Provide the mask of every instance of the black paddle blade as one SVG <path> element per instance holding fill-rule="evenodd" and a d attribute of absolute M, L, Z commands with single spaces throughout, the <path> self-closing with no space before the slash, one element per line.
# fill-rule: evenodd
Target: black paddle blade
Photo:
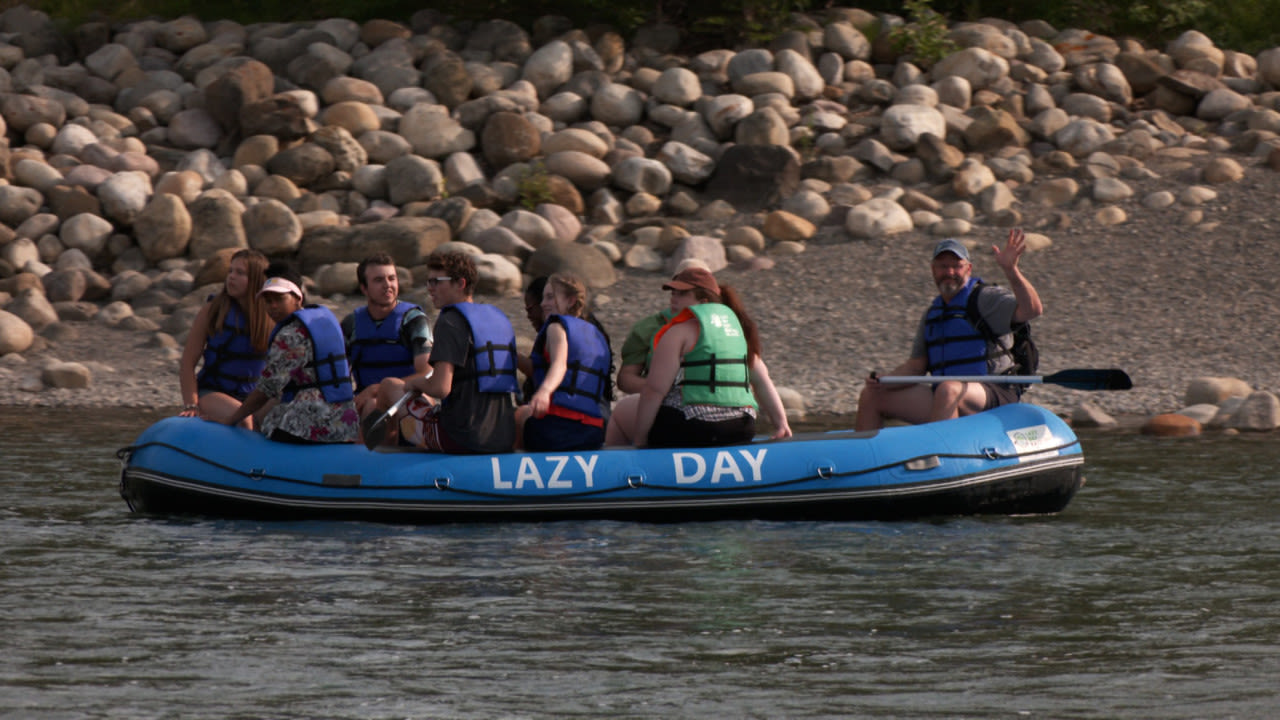
<path fill-rule="evenodd" d="M 1069 369 L 1044 377 L 1043 382 L 1047 384 L 1053 384 L 1075 389 L 1092 391 L 1099 390 L 1111 391 L 1116 390 L 1128 390 L 1132 388 L 1132 382 L 1130 378 L 1123 370 L 1115 369 Z"/>
<path fill-rule="evenodd" d="M 386 439 L 389 416 L 385 413 L 366 416 L 361 422 L 361 433 L 366 447 L 371 450 L 381 444 Z"/>

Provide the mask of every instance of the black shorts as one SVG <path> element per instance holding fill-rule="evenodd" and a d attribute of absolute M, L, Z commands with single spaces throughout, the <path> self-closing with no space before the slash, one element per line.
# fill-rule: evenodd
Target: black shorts
<path fill-rule="evenodd" d="M 1007 384 L 983 383 L 986 394 L 986 403 L 983 409 L 990 410 L 1000 406 L 1019 402 L 1024 387 Z"/>
<path fill-rule="evenodd" d="M 750 442 L 755 434 L 756 418 L 748 413 L 730 420 L 711 422 L 685 418 L 681 410 L 668 406 L 661 406 L 658 411 L 648 437 L 648 445 L 654 447 L 709 447 Z"/>

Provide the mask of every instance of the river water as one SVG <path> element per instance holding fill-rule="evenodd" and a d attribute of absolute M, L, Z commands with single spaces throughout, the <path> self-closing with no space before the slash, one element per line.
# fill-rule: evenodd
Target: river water
<path fill-rule="evenodd" d="M 415 527 L 343 522 L 274 523 L 133 516 L 118 496 L 116 451 L 156 417 L 143 411 L 0 411 L 0 638 L 0 716 L 7 718 L 1144 718 L 1274 718 L 1280 705 L 1280 439 L 1274 435 L 1161 441 L 1126 432 L 1083 434 L 1088 482 L 1065 512 L 1049 517 L 954 518 L 896 523 L 715 522 L 666 525 L 596 522 Z"/>

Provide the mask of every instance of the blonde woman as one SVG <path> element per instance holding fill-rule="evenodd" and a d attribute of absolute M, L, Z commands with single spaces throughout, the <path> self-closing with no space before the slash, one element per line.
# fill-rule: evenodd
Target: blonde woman
<path fill-rule="evenodd" d="M 258 293 L 264 282 L 268 259 L 258 250 L 242 249 L 232 256 L 223 288 L 201 308 L 187 337 L 180 363 L 180 390 L 184 406 L 180 414 L 222 422 L 231 416 L 253 389 L 264 366 L 269 338 L 273 324 Z M 197 363 L 203 363 L 197 374 Z M 245 427 L 252 426 L 249 418 Z"/>
<path fill-rule="evenodd" d="M 527 362 L 535 389 L 528 404 L 516 409 L 517 448 L 542 451 L 595 450 L 603 445 L 605 437 L 606 409 L 612 398 L 612 354 L 607 334 L 586 311 L 587 289 L 581 280 L 569 274 L 556 274 L 548 278 L 542 295 L 542 310 L 546 318 L 535 341 L 532 354 L 520 364 Z"/>

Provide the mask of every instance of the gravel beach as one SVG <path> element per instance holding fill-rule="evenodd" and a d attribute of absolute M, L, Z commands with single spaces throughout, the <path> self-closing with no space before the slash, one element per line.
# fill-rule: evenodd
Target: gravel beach
<path fill-rule="evenodd" d="M 851 416 L 867 373 L 890 370 L 906 357 L 918 318 L 933 296 L 928 251 L 942 237 L 954 235 L 970 247 L 978 277 L 1004 283 L 990 252 L 1016 223 L 1030 234 L 1021 269 L 1041 294 L 1046 313 L 1033 324 L 1044 375 L 1070 368 L 1121 368 L 1134 379 L 1131 392 L 1085 392 L 1038 385 L 1024 398 L 1068 417 L 1086 402 L 1113 416 L 1141 417 L 1178 410 L 1193 379 L 1237 378 L 1256 390 L 1280 393 L 1279 341 L 1270 312 L 1280 294 L 1274 236 L 1280 153 L 1280 47 L 1252 56 L 1219 48 L 1192 30 L 1160 49 L 1042 23 L 957 23 L 948 36 L 962 48 L 926 68 L 875 39 L 883 19 L 849 8 L 816 14 L 809 33 L 789 33 L 776 47 L 677 54 L 679 28 L 649 28 L 631 40 L 564 28 L 538 39 L 505 20 L 483 23 L 467 36 L 427 10 L 403 23 L 331 19 L 312 24 L 242 26 L 187 17 L 114 26 L 92 22 L 76 36 L 94 44 L 73 49 L 45 14 L 20 6 L 0 15 L 0 236 L 0 407 L 178 408 L 178 359 L 191 313 L 211 291 L 218 256 L 246 246 L 298 261 L 340 317 L 364 301 L 351 292 L 349 263 L 382 249 L 412 273 L 439 244 L 458 240 L 479 254 L 483 280 L 505 294 L 477 296 L 508 313 L 526 349 L 533 339 L 516 286 L 536 270 L 571 267 L 598 286 L 593 305 L 619 349 L 632 323 L 668 303 L 660 286 L 678 260 L 694 256 L 713 265 L 721 282 L 736 286 L 759 323 L 771 374 L 798 416 Z M 424 288 L 402 283 L 405 298 L 429 306 Z M 1280 423 L 1280 401 L 1269 395 L 1266 428 Z"/>
<path fill-rule="evenodd" d="M 1136 387 L 1128 392 L 1082 392 L 1042 384 L 1025 397 L 1064 415 L 1085 400 L 1114 415 L 1147 415 L 1179 409 L 1189 380 L 1201 376 L 1238 377 L 1260 390 L 1280 391 L 1280 339 L 1270 315 L 1279 295 L 1280 261 L 1275 250 L 1274 206 L 1280 174 L 1257 165 L 1204 207 L 1205 221 L 1189 226 L 1179 209 L 1134 209 L 1127 224 L 1097 227 L 1090 208 L 1026 210 L 1026 229 L 1049 237 L 1052 245 L 1026 254 L 1021 266 L 1041 294 L 1047 311 L 1034 325 L 1044 374 L 1075 367 L 1119 367 L 1130 373 Z M 802 254 L 778 258 L 770 270 L 721 270 L 719 279 L 740 289 L 762 329 L 767 362 L 778 385 L 799 392 L 808 415 L 853 414 L 861 382 L 871 368 L 889 369 L 905 358 L 917 318 L 934 293 L 927 270 L 928 251 L 937 238 L 909 233 L 877 240 L 810 244 Z M 158 333 L 120 330 L 87 323 L 61 323 L 41 341 L 45 348 L 0 360 L 0 405 L 31 407 L 177 407 L 177 354 L 172 338 Z M 596 293 L 596 308 L 618 348 L 632 322 L 666 303 L 661 274 L 620 269 L 618 283 Z M 23 380 L 54 359 L 83 363 L 94 373 L 91 388 L 25 390 Z M 988 246 L 1004 239 L 1008 229 L 982 226 L 965 239 L 974 251 L 975 273 L 989 280 L 1002 281 Z M 1139 192 L 1187 184 L 1177 178 L 1193 176 L 1203 157 L 1147 162 L 1159 176 Z M 503 308 L 521 336 L 530 337 L 520 297 L 480 297 Z M 354 297 L 331 303 L 342 312 L 358 304 Z M 408 296 L 426 302 L 420 287 Z"/>

